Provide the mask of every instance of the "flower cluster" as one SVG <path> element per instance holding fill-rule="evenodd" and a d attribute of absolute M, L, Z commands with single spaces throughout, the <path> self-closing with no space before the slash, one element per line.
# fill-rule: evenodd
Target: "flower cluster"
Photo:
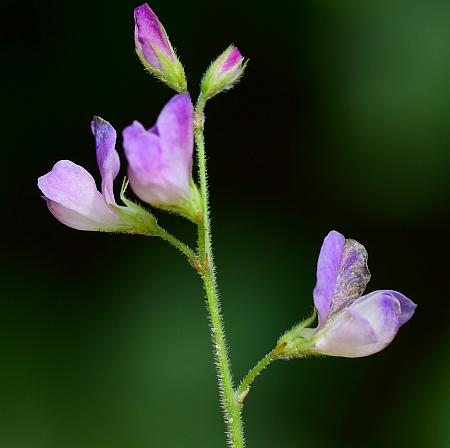
<path fill-rule="evenodd" d="M 208 99 L 234 86 L 244 72 L 246 62 L 238 49 L 231 45 L 210 65 L 202 79 L 200 97 L 195 111 L 189 94 L 184 69 L 177 57 L 164 28 L 147 3 L 134 9 L 136 53 L 148 71 L 177 92 L 162 109 L 154 125 L 147 128 L 136 120 L 123 130 L 123 146 L 128 165 L 128 178 L 132 189 L 138 198 L 151 206 L 183 216 L 208 232 L 206 174 L 204 169 L 200 192 L 192 176 L 194 144 L 194 133 L 203 143 L 203 107 Z M 293 357 L 314 354 L 349 357 L 367 356 L 380 351 L 392 341 L 401 326 L 413 316 L 416 305 L 401 293 L 391 290 L 382 290 L 362 295 L 370 278 L 365 247 L 354 240 L 347 238 L 333 230 L 325 238 L 319 257 L 317 271 L 317 284 L 313 292 L 314 302 L 318 315 L 317 328 L 309 328 L 316 316 L 299 324 L 280 338 L 275 352 L 278 357 Z M 120 195 L 121 205 L 116 202 L 113 186 L 120 169 L 119 155 L 116 149 L 117 132 L 111 124 L 99 117 L 93 117 L 91 128 L 95 141 L 96 157 L 101 179 L 100 192 L 92 175 L 82 167 L 68 160 L 61 160 L 54 165 L 51 171 L 38 179 L 38 184 L 50 211 L 63 224 L 78 230 L 131 233 L 162 236 L 185 253 L 194 267 L 208 269 L 209 234 L 199 235 L 199 247 L 196 253 L 158 226 L 153 214 L 126 198 L 124 194 L 129 181 L 123 183 Z M 204 154 L 201 142 L 198 150 L 200 170 Z"/>
<path fill-rule="evenodd" d="M 197 188 L 192 179 L 193 129 L 193 108 L 191 100 L 187 93 L 175 95 L 162 110 L 155 125 L 147 131 L 138 121 L 123 130 L 125 153 L 129 163 L 128 173 L 131 185 L 136 195 L 145 202 L 153 206 L 178 213 L 195 222 L 201 219 L 201 211 Z M 53 215 L 63 223 L 75 229 L 149 234 L 154 224 L 150 214 L 129 201 L 126 207 L 117 205 L 114 197 L 113 182 L 119 171 L 120 165 L 119 157 L 115 148 L 116 140 L 116 131 L 109 123 L 95 116 L 91 126 L 96 142 L 97 160 L 102 180 L 102 194 L 97 190 L 94 179 L 84 168 L 67 160 L 58 161 L 49 173 L 38 179 L 38 185 L 42 192 Z M 142 227 L 142 218 L 151 224 L 147 229 Z M 137 213 L 141 219 L 136 221 Z"/>
<path fill-rule="evenodd" d="M 163 108 L 154 126 L 147 129 L 140 123 L 135 121 L 123 130 L 123 145 L 128 164 L 128 177 L 132 188 L 137 197 L 154 207 L 178 214 L 195 223 L 202 222 L 203 213 L 198 189 L 192 177 L 194 114 L 193 106 L 189 95 L 184 70 L 175 53 L 163 26 L 148 4 L 143 4 L 134 10 L 136 53 L 149 72 L 178 92 Z M 119 173 L 120 163 L 116 148 L 116 131 L 108 122 L 95 116 L 91 126 L 96 142 L 97 160 L 102 180 L 102 193 L 98 191 L 93 177 L 83 168 L 67 160 L 58 161 L 49 173 L 39 178 L 38 183 L 51 213 L 60 221 L 70 227 L 81 230 L 151 234 L 155 231 L 156 221 L 152 214 L 125 198 L 123 188 L 121 198 L 125 206 L 118 206 L 114 198 L 113 181 Z M 232 45 L 209 68 L 203 80 L 205 99 L 230 87 L 236 82 L 243 70 L 243 59 L 238 49 Z"/>

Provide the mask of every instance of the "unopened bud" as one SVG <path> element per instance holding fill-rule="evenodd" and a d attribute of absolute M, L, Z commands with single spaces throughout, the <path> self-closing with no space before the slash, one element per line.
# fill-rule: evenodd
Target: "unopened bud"
<path fill-rule="evenodd" d="M 203 95 L 206 99 L 210 98 L 224 90 L 232 88 L 239 80 L 243 73 L 247 63 L 236 46 L 231 45 L 212 63 L 204 75 L 201 85 L 201 90 Z"/>
<path fill-rule="evenodd" d="M 146 69 L 153 75 L 178 92 L 185 92 L 187 89 L 187 84 L 183 67 L 176 55 L 168 38 L 166 31 L 156 15 L 147 3 L 146 3 L 134 9 L 135 29 L 135 40 L 136 52 Z"/>

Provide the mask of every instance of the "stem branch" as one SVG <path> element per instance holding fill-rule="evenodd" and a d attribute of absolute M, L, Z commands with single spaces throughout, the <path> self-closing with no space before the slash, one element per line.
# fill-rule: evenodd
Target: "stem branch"
<path fill-rule="evenodd" d="M 276 348 L 266 355 L 251 369 L 241 382 L 239 386 L 236 391 L 236 395 L 239 402 L 242 403 L 246 397 L 250 389 L 251 385 L 257 376 L 273 361 L 278 358 L 277 348 Z"/>
<path fill-rule="evenodd" d="M 164 228 L 159 227 L 157 232 L 155 236 L 158 236 L 169 243 L 177 249 L 184 255 L 185 255 L 191 265 L 195 265 L 197 257 L 194 251 L 187 245 L 168 232 Z"/>

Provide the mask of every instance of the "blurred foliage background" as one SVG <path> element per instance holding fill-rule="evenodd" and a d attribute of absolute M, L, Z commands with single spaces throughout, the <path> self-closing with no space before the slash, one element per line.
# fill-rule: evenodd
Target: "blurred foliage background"
<path fill-rule="evenodd" d="M 446 447 L 449 441 L 450 363 L 448 313 L 450 157 L 450 2 L 437 0 L 359 1 L 304 0 L 296 2 L 224 2 L 154 0 L 151 4 L 163 22 L 187 70 L 193 95 L 206 64 L 232 42 L 251 60 L 245 78 L 236 89 L 208 104 L 206 133 L 218 273 L 234 371 L 238 379 L 262 356 L 284 330 L 311 311 L 316 259 L 324 235 L 333 228 L 362 242 L 369 251 L 372 279 L 368 289 L 390 288 L 400 290 L 419 304 L 416 315 L 387 350 L 368 358 L 297 360 L 275 364 L 257 380 L 245 406 L 248 447 Z M 7 448 L 67 448 L 220 447 L 225 445 L 201 286 L 194 273 L 174 250 L 157 240 L 73 231 L 50 217 L 35 183 L 58 159 L 71 159 L 98 176 L 89 122 L 94 113 L 104 117 L 120 130 L 136 118 L 150 127 L 172 93 L 145 73 L 133 51 L 133 2 L 81 1 L 75 2 L 5 0 L 1 5 L 3 186 L 2 288 L 0 322 L 0 446 Z M 164 225 L 191 242 L 195 229 L 178 219 L 159 214 Z"/>

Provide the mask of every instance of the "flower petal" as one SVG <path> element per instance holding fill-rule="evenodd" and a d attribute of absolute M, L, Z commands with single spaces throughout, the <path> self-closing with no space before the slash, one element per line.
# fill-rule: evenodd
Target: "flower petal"
<path fill-rule="evenodd" d="M 113 189 L 113 182 L 119 172 L 120 166 L 120 160 L 117 152 L 115 148 L 117 133 L 110 123 L 95 115 L 91 123 L 91 128 L 96 140 L 96 151 L 97 161 L 102 179 L 102 191 L 107 203 L 115 204 L 115 201 Z"/>
<path fill-rule="evenodd" d="M 167 187 L 165 180 L 161 173 L 161 151 L 160 138 L 155 127 L 148 131 L 136 120 L 133 124 L 124 129 L 123 133 L 124 147 L 126 156 L 129 163 L 128 174 L 131 186 L 136 195 L 144 201 L 155 205 L 159 203 L 163 203 L 172 199 L 165 194 Z"/>
<path fill-rule="evenodd" d="M 370 273 L 367 264 L 368 255 L 366 249 L 361 244 L 354 240 L 350 239 L 345 239 L 344 250 L 340 266 L 330 312 L 330 316 L 341 308 L 346 304 L 359 298 L 365 290 L 366 286 L 370 279 Z"/>
<path fill-rule="evenodd" d="M 106 228 L 115 225 L 120 220 L 116 214 L 108 207 L 101 193 L 97 190 L 94 179 L 84 168 L 67 160 L 63 160 L 56 163 L 50 172 L 38 179 L 38 185 L 48 202 L 50 210 L 60 221 L 69 226 L 75 228 L 79 228 L 78 223 L 81 216 L 87 218 L 95 223 L 95 226 L 88 229 L 83 227 L 83 230 L 99 230 L 99 227 Z M 63 217 L 64 211 L 61 207 L 74 213 L 67 213 L 67 217 Z M 85 221 L 83 225 L 87 225 L 88 221 Z"/>
<path fill-rule="evenodd" d="M 379 291 L 360 298 L 347 308 L 337 313 L 315 336 L 315 351 L 332 356 L 355 357 L 367 356 L 378 352 L 383 349 L 393 340 L 399 329 L 401 310 L 399 301 L 389 292 Z"/>
<path fill-rule="evenodd" d="M 237 47 L 232 46 L 230 51 L 225 60 L 221 69 L 222 72 L 226 72 L 235 68 L 242 68 L 242 63 L 244 59 Z"/>
<path fill-rule="evenodd" d="M 175 58 L 173 51 L 168 41 L 166 33 L 161 23 L 156 15 L 147 3 L 146 3 L 135 8 L 134 12 L 135 26 L 135 44 L 138 51 L 141 51 L 147 62 L 156 70 L 161 69 L 161 64 L 155 50 L 155 48 L 169 58 Z"/>
<path fill-rule="evenodd" d="M 377 294 L 389 294 L 396 299 L 397 299 L 400 305 L 401 311 L 400 319 L 399 324 L 401 326 L 407 322 L 411 318 L 414 313 L 417 306 L 416 304 L 400 292 L 392 290 L 379 290 L 371 293 L 365 296 L 366 297 Z"/>
<path fill-rule="evenodd" d="M 313 292 L 314 302 L 316 308 L 319 314 L 319 326 L 323 325 L 327 318 L 334 295 L 335 288 L 341 262 L 344 251 L 345 239 L 343 235 L 336 231 L 331 231 L 325 238 L 322 245 L 318 260 L 317 269 L 317 282 Z"/>
<path fill-rule="evenodd" d="M 173 183 L 185 187 L 187 192 L 189 189 L 189 182 L 193 151 L 193 106 L 190 97 L 188 93 L 183 93 L 174 96 L 163 108 L 157 120 L 157 128 L 161 139 L 162 155 L 162 165 L 167 167 L 166 177 L 171 179 Z"/>
<path fill-rule="evenodd" d="M 318 352 L 332 356 L 340 356 L 349 357 L 366 356 L 363 354 L 359 354 L 361 349 L 372 345 L 378 342 L 377 336 L 367 319 L 355 312 L 344 310 L 338 316 L 331 327 L 323 330 L 323 336 L 318 337 L 315 346 L 315 348 Z"/>
<path fill-rule="evenodd" d="M 131 185 L 136 194 L 143 200 L 155 206 L 172 206 L 181 204 L 191 197 L 190 183 L 193 146 L 193 107 L 188 94 L 179 94 L 172 98 L 159 115 L 156 126 L 146 131 L 140 123 L 135 122 L 123 131 L 124 145 L 126 156 L 129 162 L 129 176 Z"/>
<path fill-rule="evenodd" d="M 72 228 L 79 230 L 93 231 L 97 231 L 104 230 L 105 226 L 90 218 L 66 207 L 65 207 L 58 203 L 48 199 L 46 199 L 48 208 L 50 212 L 54 215 L 54 217 L 64 224 Z"/>
<path fill-rule="evenodd" d="M 126 127 L 123 131 L 124 148 L 126 156 L 130 165 L 133 170 L 143 183 L 151 179 L 156 180 L 159 176 L 159 167 L 161 163 L 161 152 L 160 139 L 154 127 L 148 132 L 138 121 L 134 121 L 130 126 Z"/>

